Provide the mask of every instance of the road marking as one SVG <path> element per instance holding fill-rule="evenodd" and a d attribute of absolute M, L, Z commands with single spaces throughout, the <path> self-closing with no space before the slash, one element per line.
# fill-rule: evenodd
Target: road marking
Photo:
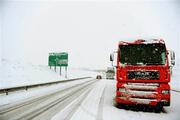
<path fill-rule="evenodd" d="M 105 86 L 102 93 L 99 104 L 98 108 L 97 117 L 96 115 L 96 120 L 103 120 L 103 113 L 104 99 L 106 87 L 106 84 Z"/>

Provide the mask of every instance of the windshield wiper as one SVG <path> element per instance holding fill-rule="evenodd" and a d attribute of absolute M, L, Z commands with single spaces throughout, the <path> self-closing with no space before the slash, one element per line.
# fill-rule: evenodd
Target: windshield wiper
<path fill-rule="evenodd" d="M 144 63 L 147 65 L 164 65 L 161 63 Z"/>

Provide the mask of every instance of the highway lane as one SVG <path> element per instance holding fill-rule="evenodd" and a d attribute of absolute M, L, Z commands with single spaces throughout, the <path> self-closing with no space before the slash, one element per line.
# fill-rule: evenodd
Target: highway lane
<path fill-rule="evenodd" d="M 40 115 L 48 111 L 52 114 L 47 114 L 45 115 L 47 116 L 42 119 L 49 119 L 57 112 L 59 112 L 59 110 L 51 110 L 54 109 L 56 105 L 57 106 L 65 106 L 65 103 L 68 104 L 80 95 L 84 93 L 84 92 L 88 92 L 90 90 L 89 88 L 92 84 L 96 82 L 96 80 L 90 80 L 70 87 L 63 90 L 57 91 L 55 93 L 51 93 L 44 96 L 41 96 L 31 100 L 23 102 L 19 102 L 18 104 L 13 105 L 13 104 L 1 107 L 0 110 L 0 119 L 3 120 L 9 120 L 28 119 L 34 119 L 40 117 L 42 118 L 42 116 Z M 55 112 L 54 113 L 54 114 L 51 113 Z M 61 107 L 57 107 L 59 108 Z"/>

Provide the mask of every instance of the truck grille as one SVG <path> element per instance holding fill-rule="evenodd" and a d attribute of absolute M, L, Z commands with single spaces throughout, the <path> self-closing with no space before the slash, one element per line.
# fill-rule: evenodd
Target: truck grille
<path fill-rule="evenodd" d="M 128 79 L 132 79 L 147 80 L 155 80 L 159 79 L 159 71 L 128 71 L 127 75 Z"/>
<path fill-rule="evenodd" d="M 121 94 L 119 98 L 133 102 L 136 102 L 138 104 L 150 104 L 150 102 L 157 101 L 158 97 L 158 93 L 157 91 L 159 84 L 157 83 L 127 83 L 123 85 L 123 86 L 125 90 L 124 91 L 118 90 L 122 93 Z"/>

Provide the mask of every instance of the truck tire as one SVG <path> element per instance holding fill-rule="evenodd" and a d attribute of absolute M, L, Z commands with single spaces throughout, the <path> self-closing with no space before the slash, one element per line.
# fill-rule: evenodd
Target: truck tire
<path fill-rule="evenodd" d="M 154 112 L 156 113 L 160 113 L 162 111 L 163 107 L 161 104 L 157 104 L 159 105 L 155 106 Z"/>

